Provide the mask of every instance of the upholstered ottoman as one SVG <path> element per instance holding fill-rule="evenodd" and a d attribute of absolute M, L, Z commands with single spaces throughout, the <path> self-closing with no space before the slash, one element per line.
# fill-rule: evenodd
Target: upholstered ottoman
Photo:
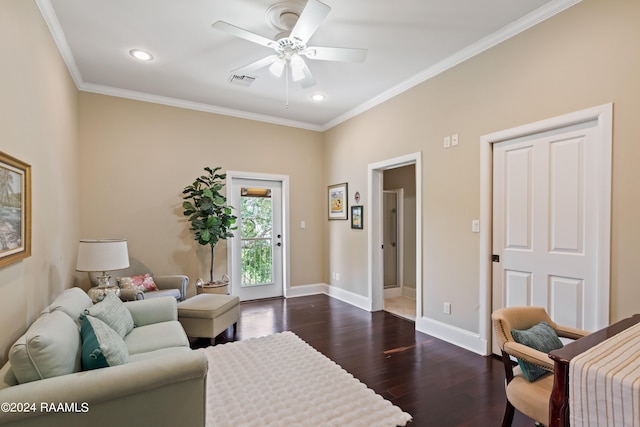
<path fill-rule="evenodd" d="M 237 329 L 237 322 L 239 318 L 239 298 L 236 296 L 217 294 L 200 294 L 178 303 L 178 319 L 186 332 L 187 336 L 195 338 L 214 338 L 232 325 L 234 336 Z"/>

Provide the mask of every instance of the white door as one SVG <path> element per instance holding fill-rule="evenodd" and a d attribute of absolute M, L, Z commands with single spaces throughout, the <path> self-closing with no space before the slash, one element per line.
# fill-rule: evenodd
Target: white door
<path fill-rule="evenodd" d="M 592 122 L 494 144 L 493 197 L 493 255 L 500 258 L 493 263 L 493 309 L 511 306 L 544 306 L 553 320 L 561 324 L 594 331 L 602 326 L 597 324 L 598 258 L 598 215 L 597 174 L 598 130 Z"/>
<path fill-rule="evenodd" d="M 283 253 L 284 249 L 282 203 L 282 182 L 257 179 L 236 179 L 232 181 L 232 193 L 229 198 L 238 218 L 237 222 L 238 228 L 234 233 L 232 244 L 231 283 L 231 294 L 239 296 L 241 301 L 283 296 Z"/>

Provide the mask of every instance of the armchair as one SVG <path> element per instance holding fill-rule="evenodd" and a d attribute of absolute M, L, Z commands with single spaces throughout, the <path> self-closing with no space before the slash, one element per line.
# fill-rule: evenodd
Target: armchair
<path fill-rule="evenodd" d="M 148 273 L 152 275 L 154 281 L 158 289 L 157 291 L 150 291 L 144 292 L 131 289 L 121 289 L 120 298 L 125 301 L 130 301 L 147 299 L 165 296 L 172 296 L 178 301 L 182 301 L 186 298 L 187 286 L 190 279 L 185 275 L 169 275 L 159 276 L 153 275 L 151 270 L 138 260 L 130 258 L 130 267 L 121 270 L 113 271 L 110 280 L 110 284 L 117 285 L 117 277 L 127 277 L 141 275 Z M 92 286 L 97 285 L 96 273 L 88 273 L 90 282 Z"/>
<path fill-rule="evenodd" d="M 509 307 L 496 310 L 492 315 L 494 329 L 502 355 L 506 378 L 506 389 L 507 402 L 502 427 L 510 427 L 513 419 L 515 408 L 535 421 L 545 425 L 549 424 L 549 402 L 553 384 L 553 375 L 549 375 L 554 369 L 554 364 L 547 353 L 517 342 L 512 335 L 512 330 L 527 330 L 544 321 L 554 330 L 558 337 L 576 339 L 586 336 L 588 332 L 573 328 L 558 325 L 551 319 L 543 307 Z M 549 372 L 533 381 L 526 379 L 520 367 L 514 364 L 510 356 L 520 359 Z"/>

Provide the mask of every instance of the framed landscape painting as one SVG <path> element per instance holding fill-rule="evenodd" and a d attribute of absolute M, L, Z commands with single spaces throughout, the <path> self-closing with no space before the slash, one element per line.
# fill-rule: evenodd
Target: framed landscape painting
<path fill-rule="evenodd" d="M 0 152 L 0 268 L 31 256 L 31 166 L 7 154 Z"/>
<path fill-rule="evenodd" d="M 340 184 L 332 185 L 328 187 L 328 219 L 339 219 L 344 220 L 348 219 L 348 183 L 342 183 Z"/>

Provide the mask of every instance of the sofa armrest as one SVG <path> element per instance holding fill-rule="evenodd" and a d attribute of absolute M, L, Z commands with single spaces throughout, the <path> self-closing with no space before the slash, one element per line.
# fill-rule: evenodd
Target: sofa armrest
<path fill-rule="evenodd" d="M 125 307 L 129 310 L 132 315 L 135 325 L 140 326 L 169 321 L 173 321 L 177 320 L 177 302 L 175 298 L 169 297 L 160 297 L 146 300 L 124 302 Z"/>
<path fill-rule="evenodd" d="M 0 425 L 9 424 L 36 426 L 64 425 L 69 426 L 108 426 L 130 424 L 135 418 L 143 425 L 160 425 L 165 421 L 172 425 L 171 420 L 178 422 L 187 421 L 185 425 L 204 425 L 207 360 L 203 352 L 194 350 L 167 354 L 123 365 L 70 374 L 13 386 L 0 390 L 0 402 L 33 403 L 36 411 L 24 412 L 0 412 Z M 49 411 L 45 409 L 55 405 L 66 405 L 66 410 Z M 180 396 L 180 405 L 175 404 L 176 396 Z M 187 417 L 181 420 L 177 417 Z"/>
<path fill-rule="evenodd" d="M 153 276 L 154 281 L 159 290 L 171 289 L 175 289 L 179 290 L 181 296 L 180 301 L 184 300 L 186 297 L 187 287 L 189 280 L 188 276 L 184 275 L 169 275 L 165 276 Z"/>

